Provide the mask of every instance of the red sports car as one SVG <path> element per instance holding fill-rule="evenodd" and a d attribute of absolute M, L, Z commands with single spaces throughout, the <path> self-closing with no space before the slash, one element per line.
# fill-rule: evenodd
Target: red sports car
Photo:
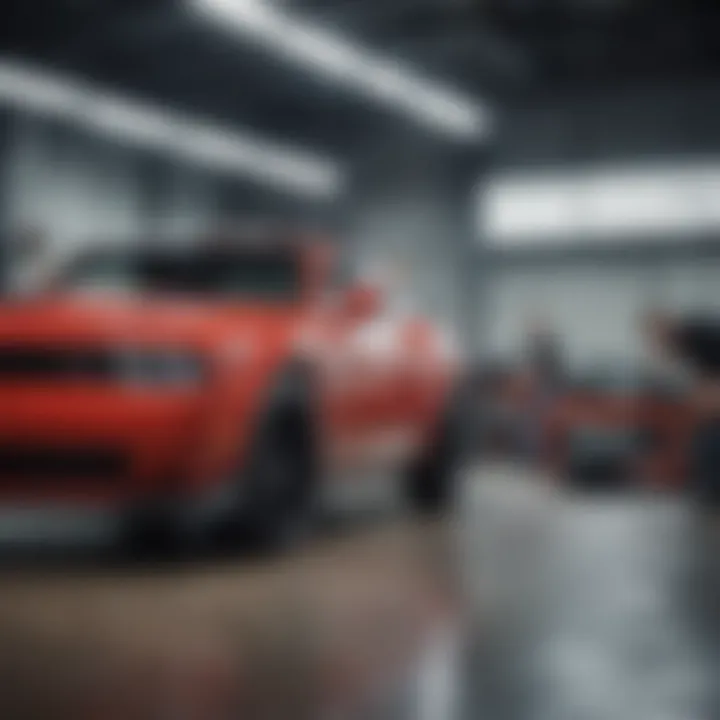
<path fill-rule="evenodd" d="M 264 542 L 279 542 L 303 525 L 328 487 L 358 492 L 374 477 L 402 477 L 409 499 L 422 510 L 439 510 L 450 497 L 452 472 L 460 446 L 460 368 L 455 351 L 439 331 L 421 319 L 400 319 L 382 311 L 379 292 L 364 284 L 337 285 L 337 266 L 330 245 L 297 236 L 169 248 L 157 244 L 88 251 L 69 264 L 52 290 L 28 299 L 5 300 L 0 310 L 0 533 L 10 538 L 113 535 L 180 541 L 207 536 L 211 530 L 236 528 Z"/>

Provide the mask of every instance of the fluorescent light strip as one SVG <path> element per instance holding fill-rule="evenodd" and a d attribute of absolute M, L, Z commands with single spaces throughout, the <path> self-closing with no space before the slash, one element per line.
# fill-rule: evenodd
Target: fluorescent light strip
<path fill-rule="evenodd" d="M 261 42 L 276 53 L 345 85 L 352 87 L 372 100 L 403 111 L 428 127 L 457 139 L 470 140 L 479 138 L 487 134 L 490 124 L 490 114 L 484 107 L 464 95 L 438 83 L 419 76 L 396 61 L 374 54 L 322 29 L 293 18 L 266 0 L 186 0 L 192 7 L 204 15 L 229 24 L 249 38 Z"/>
<path fill-rule="evenodd" d="M 478 208 L 478 222 L 489 243 L 505 247 L 553 244 L 576 244 L 593 240 L 620 241 L 630 236 L 651 241 L 659 237 L 703 232 L 720 228 L 720 164 L 711 162 L 695 163 L 678 161 L 675 165 L 620 166 L 562 172 L 552 171 L 498 176 L 482 186 Z"/>
<path fill-rule="evenodd" d="M 240 132 L 198 121 L 191 117 L 148 106 L 92 86 L 81 81 L 45 71 L 21 63 L 6 61 L 0 63 L 0 102 L 21 110 L 74 123 L 94 132 L 141 147 L 160 151 L 211 169 L 244 176 L 274 188 L 309 198 L 328 199 L 340 193 L 344 184 L 344 172 L 336 162 L 268 140 L 248 132 Z"/>

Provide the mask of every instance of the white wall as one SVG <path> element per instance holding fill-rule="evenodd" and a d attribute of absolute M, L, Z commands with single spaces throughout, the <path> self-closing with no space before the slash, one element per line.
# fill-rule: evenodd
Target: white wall
<path fill-rule="evenodd" d="M 12 159 L 9 212 L 11 228 L 37 228 L 49 238 L 59 253 L 71 252 L 76 245 L 87 241 L 135 235 L 143 230 L 142 197 L 138 166 L 132 157 L 115 148 L 79 137 L 67 135 L 59 136 L 41 123 L 27 123 L 18 128 Z"/>
<path fill-rule="evenodd" d="M 471 210 L 469 200 L 472 184 L 477 175 L 478 159 L 472 152 L 462 159 L 449 154 L 447 147 L 430 143 L 424 138 L 405 134 L 378 142 L 374 140 L 357 157 L 351 203 L 347 204 L 344 221 L 346 238 L 353 250 L 354 260 L 360 269 L 377 275 L 388 291 L 390 304 L 400 312 L 407 311 L 429 317 L 460 340 L 465 340 L 464 300 L 468 299 L 467 280 L 460 271 L 468 268 L 462 262 L 471 233 Z"/>
<path fill-rule="evenodd" d="M 516 347 L 535 287 L 547 300 L 574 356 L 587 356 L 596 353 L 638 354 L 638 339 L 627 342 L 636 308 L 645 303 L 683 310 L 706 307 L 720 311 L 720 261 L 713 256 L 692 258 L 680 245 L 701 228 L 704 241 L 718 234 L 717 170 L 720 165 L 720 84 L 714 79 L 700 78 L 693 82 L 661 83 L 640 88 L 631 83 L 595 91 L 542 98 L 507 109 L 499 126 L 493 149 L 493 174 L 500 178 L 531 178 L 538 204 L 522 208 L 515 202 L 515 213 L 504 218 L 535 246 L 564 241 L 566 245 L 592 244 L 621 247 L 630 239 L 646 246 L 647 265 L 623 262 L 620 256 L 616 265 L 565 261 L 553 269 L 504 264 L 501 273 L 489 262 L 482 271 L 488 283 L 478 303 L 489 303 L 481 309 L 488 338 L 484 347 L 503 349 Z M 666 172 L 688 163 L 693 166 L 711 166 L 701 181 Z M 652 243 L 662 239 L 678 248 L 674 259 L 660 259 L 652 255 Z M 651 170 L 642 181 L 628 183 L 627 168 Z M 555 192 L 557 181 L 570 181 L 562 193 L 576 198 L 567 203 Z M 489 232 L 492 218 L 480 216 L 481 226 Z M 579 174 L 584 176 L 584 191 L 574 186 Z M 485 248 L 499 240 L 483 236 Z M 591 175 L 598 169 L 612 172 L 608 174 Z"/>
<path fill-rule="evenodd" d="M 433 205 L 431 201 L 423 203 L 415 199 L 389 196 L 385 201 L 366 208 L 353 229 L 353 239 L 356 249 L 356 261 L 361 273 L 374 277 L 389 291 L 388 301 L 399 310 L 424 313 L 452 327 L 455 321 L 451 256 L 452 248 L 444 245 L 447 224 L 443 215 L 443 208 Z"/>
<path fill-rule="evenodd" d="M 720 259 L 710 257 L 643 265 L 622 263 L 597 265 L 581 262 L 560 264 L 556 267 L 504 268 L 491 276 L 483 296 L 486 302 L 487 334 L 480 342 L 490 353 L 505 357 L 515 355 L 521 347 L 528 320 L 535 315 L 546 317 L 561 335 L 571 362 L 579 364 L 606 359 L 638 359 L 643 352 L 637 330 L 640 314 L 652 307 L 681 310 L 710 309 L 720 311 Z"/>
<path fill-rule="evenodd" d="M 691 260 L 668 262 L 661 272 L 659 281 L 662 289 L 662 295 L 669 306 L 681 310 L 708 310 L 720 312 L 720 257 L 699 257 Z"/>
<path fill-rule="evenodd" d="M 61 132 L 38 120 L 24 119 L 16 125 L 12 154 L 10 158 L 9 211 L 8 226 L 15 230 L 31 228 L 40 230 L 51 242 L 54 252 L 60 255 L 70 253 L 79 245 L 141 236 L 157 231 L 168 233 L 193 233 L 212 227 L 219 216 L 212 182 L 206 175 L 186 166 L 170 166 L 163 176 L 166 187 L 154 195 L 159 207 L 149 208 L 141 156 L 119 146 L 65 129 Z"/>

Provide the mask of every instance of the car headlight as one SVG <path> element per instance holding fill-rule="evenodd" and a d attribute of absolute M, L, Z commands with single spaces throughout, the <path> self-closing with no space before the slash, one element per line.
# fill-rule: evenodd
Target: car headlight
<path fill-rule="evenodd" d="M 128 384 L 152 387 L 180 387 L 197 385 L 201 383 L 205 374 L 205 368 L 200 358 L 191 353 L 182 351 L 148 350 L 143 349 L 138 351 L 131 350 L 121 353 L 118 359 L 118 373 L 122 381 Z"/>

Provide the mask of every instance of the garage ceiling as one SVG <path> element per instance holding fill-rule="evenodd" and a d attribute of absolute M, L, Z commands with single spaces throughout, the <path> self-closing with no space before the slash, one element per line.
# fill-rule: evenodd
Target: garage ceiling
<path fill-rule="evenodd" d="M 715 42 L 720 26 L 720 10 L 715 3 L 698 0 L 283 0 L 286 11 L 407 62 L 425 74 L 498 105 L 535 94 L 578 92 L 601 86 L 711 75 L 720 69 L 720 45 Z M 263 53 L 187 12 L 182 0 L 4 0 L 0 43 L 11 54 L 38 60 L 177 107 L 246 126 L 337 153 L 361 146 L 364 138 L 388 124 L 402 127 L 404 119 L 370 106 L 351 94 Z"/>
<path fill-rule="evenodd" d="M 720 27 L 720 6 L 712 0 L 283 0 L 278 3 L 325 24 L 335 26 L 373 46 L 408 59 L 439 77 L 450 78 L 475 93 L 500 99 L 515 92 L 580 90 L 591 84 L 682 79 L 690 75 L 711 74 L 720 68 L 720 49 L 716 41 Z"/>

